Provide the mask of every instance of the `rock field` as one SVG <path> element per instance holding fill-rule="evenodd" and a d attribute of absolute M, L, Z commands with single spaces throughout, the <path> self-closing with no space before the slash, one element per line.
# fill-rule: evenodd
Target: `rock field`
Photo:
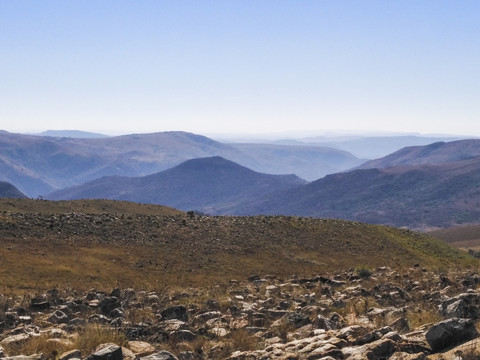
<path fill-rule="evenodd" d="M 228 359 L 232 360 L 303 359 L 309 360 L 404 359 L 473 359 L 472 354 L 478 354 L 476 323 L 480 316 L 480 295 L 477 291 L 480 276 L 473 272 L 462 271 L 445 273 L 435 272 L 417 265 L 400 273 L 386 266 L 374 270 L 358 269 L 307 278 L 280 279 L 274 276 L 252 276 L 247 279 L 220 283 L 210 288 L 187 288 L 183 291 L 164 289 L 153 292 L 115 288 L 105 291 L 97 289 L 81 292 L 70 289 L 52 289 L 34 296 L 0 295 L 0 360 L 70 359 L 113 360 L 129 359 L 166 360 Z M 89 349 L 81 339 L 109 332 L 110 338 L 96 338 Z"/>

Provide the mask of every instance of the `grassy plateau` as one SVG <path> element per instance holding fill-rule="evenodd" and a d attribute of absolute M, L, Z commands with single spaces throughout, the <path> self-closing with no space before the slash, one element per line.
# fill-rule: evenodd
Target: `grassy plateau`
<path fill-rule="evenodd" d="M 105 200 L 54 202 L 41 200 L 5 199 L 0 201 L 0 290 L 20 291 L 41 290 L 55 287 L 80 289 L 126 287 L 150 289 L 196 286 L 207 286 L 218 282 L 245 278 L 253 274 L 289 277 L 296 275 L 306 276 L 361 266 L 372 268 L 385 265 L 393 267 L 409 267 L 417 264 L 434 269 L 457 267 L 477 266 L 477 260 L 441 241 L 427 235 L 391 227 L 370 225 L 349 221 L 279 216 L 233 217 L 211 217 L 182 212 L 166 207 Z"/>

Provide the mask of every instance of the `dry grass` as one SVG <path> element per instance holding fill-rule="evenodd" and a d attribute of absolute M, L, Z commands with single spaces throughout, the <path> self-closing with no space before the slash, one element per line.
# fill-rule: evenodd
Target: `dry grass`
<path fill-rule="evenodd" d="M 443 265 L 464 266 L 479 264 L 477 260 L 430 237 L 409 231 L 345 221 L 284 217 L 199 217 L 177 212 L 173 215 L 165 215 L 165 208 L 130 203 L 101 201 L 53 202 L 34 200 L 17 201 L 11 206 L 7 200 L 0 203 L 0 287 L 19 292 L 28 291 L 34 292 L 54 287 L 84 290 L 94 287 L 105 289 L 133 287 L 137 289 L 154 290 L 167 286 L 171 289 L 190 287 L 206 287 L 219 283 L 227 283 L 232 279 L 244 279 L 253 274 L 272 274 L 284 279 L 294 275 L 305 276 L 348 268 L 360 263 L 366 270 L 387 264 L 393 267 L 408 267 L 417 262 L 432 267 Z M 12 208 L 24 215 L 13 216 Z M 84 209 L 84 213 L 68 213 Z"/>
<path fill-rule="evenodd" d="M 24 342 L 4 347 L 9 356 L 38 354 L 42 353 L 46 356 L 52 355 L 54 356 L 70 350 L 76 349 L 80 350 L 82 354 L 92 354 L 98 345 L 106 343 L 114 343 L 120 345 L 124 344 L 126 340 L 125 335 L 120 332 L 108 327 L 102 327 L 98 325 L 89 325 L 79 331 L 78 336 L 71 336 L 61 339 L 53 338 L 48 333 L 32 337 Z"/>
<path fill-rule="evenodd" d="M 406 317 L 408 325 L 412 329 L 418 328 L 424 325 L 436 323 L 442 320 L 437 311 L 428 307 L 418 307 L 411 310 L 407 311 L 407 315 Z"/>
<path fill-rule="evenodd" d="M 258 350 L 260 345 L 259 338 L 251 334 L 245 329 L 239 329 L 231 332 L 229 339 L 231 343 L 232 349 L 234 351 L 245 351 Z"/>
<path fill-rule="evenodd" d="M 0 198 L 0 210 L 12 212 L 23 212 L 30 213 L 32 211 L 45 214 L 57 213 L 79 213 L 100 214 L 104 213 L 113 214 L 135 214 L 156 215 L 160 216 L 169 215 L 177 215 L 185 213 L 176 209 L 164 206 L 147 204 L 141 204 L 132 202 L 97 199 L 87 200 L 55 201 L 24 199 L 10 199 Z"/>

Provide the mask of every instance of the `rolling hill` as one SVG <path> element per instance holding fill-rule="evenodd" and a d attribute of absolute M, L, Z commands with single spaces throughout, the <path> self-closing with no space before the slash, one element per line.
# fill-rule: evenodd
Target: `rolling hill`
<path fill-rule="evenodd" d="M 384 168 L 396 166 L 431 164 L 439 164 L 452 162 L 469 159 L 480 155 L 480 139 L 471 139 L 469 140 L 461 140 L 449 142 L 438 142 L 423 146 L 414 146 L 406 147 L 384 157 L 366 162 L 358 167 L 362 169 L 375 168 Z"/>
<path fill-rule="evenodd" d="M 236 147 L 231 144 L 224 144 L 203 136 L 182 132 L 167 132 L 148 134 L 136 134 L 104 138 L 47 137 L 17 134 L 0 131 L 0 180 L 10 182 L 30 197 L 44 195 L 53 191 L 83 183 L 106 176 L 120 176 L 137 177 L 153 174 L 175 166 L 189 159 L 219 156 L 260 172 L 276 174 L 294 173 L 302 178 L 317 179 L 328 173 L 341 171 L 360 165 L 363 161 L 343 151 L 322 147 L 315 147 L 272 145 L 267 148 L 258 144 L 250 146 Z"/>
<path fill-rule="evenodd" d="M 244 279 L 254 274 L 262 276 L 267 274 L 290 278 L 295 275 L 310 276 L 355 267 L 361 265 L 373 268 L 386 265 L 396 269 L 408 268 L 418 263 L 425 267 L 438 268 L 457 267 L 476 264 L 475 259 L 430 236 L 406 230 L 347 221 L 278 216 L 238 217 L 212 217 L 181 213 L 172 213 L 170 209 L 157 206 L 100 200 L 90 201 L 54 202 L 42 200 L 18 200 L 0 201 L 0 260 L 0 287 L 7 289 L 48 289 L 54 287 L 73 287 L 78 290 L 104 286 L 150 289 L 212 285 L 234 279 Z"/>
<path fill-rule="evenodd" d="M 371 223 L 401 226 L 417 229 L 426 229 L 440 227 L 448 227 L 465 223 L 480 223 L 480 156 L 471 159 L 435 165 L 417 165 L 379 169 L 364 169 L 330 175 L 311 183 L 285 191 L 267 195 L 252 202 L 242 204 L 231 210 L 237 215 L 255 214 L 276 214 L 348 219 Z"/>
<path fill-rule="evenodd" d="M 169 206 L 184 210 L 196 210 L 212 214 L 225 213 L 239 202 L 250 201 L 269 192 L 283 190 L 307 183 L 294 175 L 271 175 L 258 173 L 220 157 L 210 157 L 190 160 L 177 166 L 159 173 L 143 177 L 132 178 L 115 176 L 102 178 L 80 185 L 55 192 L 46 196 L 48 199 L 57 200 L 88 199 L 100 198 L 133 201 L 141 203 L 160 204 Z"/>

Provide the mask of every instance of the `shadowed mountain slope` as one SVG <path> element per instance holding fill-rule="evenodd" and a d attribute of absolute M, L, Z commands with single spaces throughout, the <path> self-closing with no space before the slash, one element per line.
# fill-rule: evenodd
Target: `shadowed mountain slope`
<path fill-rule="evenodd" d="M 382 158 L 369 161 L 358 167 L 362 169 L 375 168 L 384 168 L 396 166 L 431 164 L 437 164 L 446 163 L 469 159 L 480 155 L 480 139 L 473 139 L 469 140 L 461 140 L 449 142 L 438 142 L 424 146 L 414 146 L 406 147 Z"/>
<path fill-rule="evenodd" d="M 19 191 L 16 187 L 11 184 L 6 182 L 0 181 L 0 198 L 26 198 L 26 195 Z"/>
<path fill-rule="evenodd" d="M 435 165 L 422 165 L 374 169 L 357 170 L 344 173 L 334 174 L 306 185 L 275 194 L 268 194 L 248 204 L 242 204 L 233 210 L 237 214 L 276 214 L 338 218 L 356 220 L 365 222 L 423 229 L 435 227 L 448 227 L 456 224 L 480 222 L 480 156 L 472 159 Z"/>
<path fill-rule="evenodd" d="M 159 204 L 170 206 L 184 210 L 196 210 L 214 214 L 228 212 L 230 207 L 244 201 L 250 201 L 269 192 L 283 190 L 307 183 L 294 175 L 271 175 L 258 173 L 220 157 L 212 157 L 189 160 L 175 167 L 159 173 L 139 178 L 113 177 L 106 177 L 81 185 L 54 192 L 46 197 L 53 200 L 66 200 L 86 198 L 101 198 L 133 201 L 142 203 Z"/>
<path fill-rule="evenodd" d="M 203 136 L 182 132 L 167 132 L 148 134 L 136 134 L 104 138 L 47 137 L 17 134 L 0 131 L 0 180 L 10 182 L 30 197 L 47 194 L 53 191 L 83 183 L 106 176 L 121 176 L 136 177 L 150 175 L 170 168 L 190 159 L 216 156 L 220 156 L 260 172 L 278 174 L 293 173 L 313 180 L 332 172 L 342 171 L 352 167 L 360 165 L 362 161 L 345 152 L 321 147 L 287 146 L 278 145 L 270 147 L 267 153 L 261 145 L 247 147 L 240 149 L 231 145 L 218 142 Z M 329 156 L 335 156 L 333 161 L 328 160 Z"/>

